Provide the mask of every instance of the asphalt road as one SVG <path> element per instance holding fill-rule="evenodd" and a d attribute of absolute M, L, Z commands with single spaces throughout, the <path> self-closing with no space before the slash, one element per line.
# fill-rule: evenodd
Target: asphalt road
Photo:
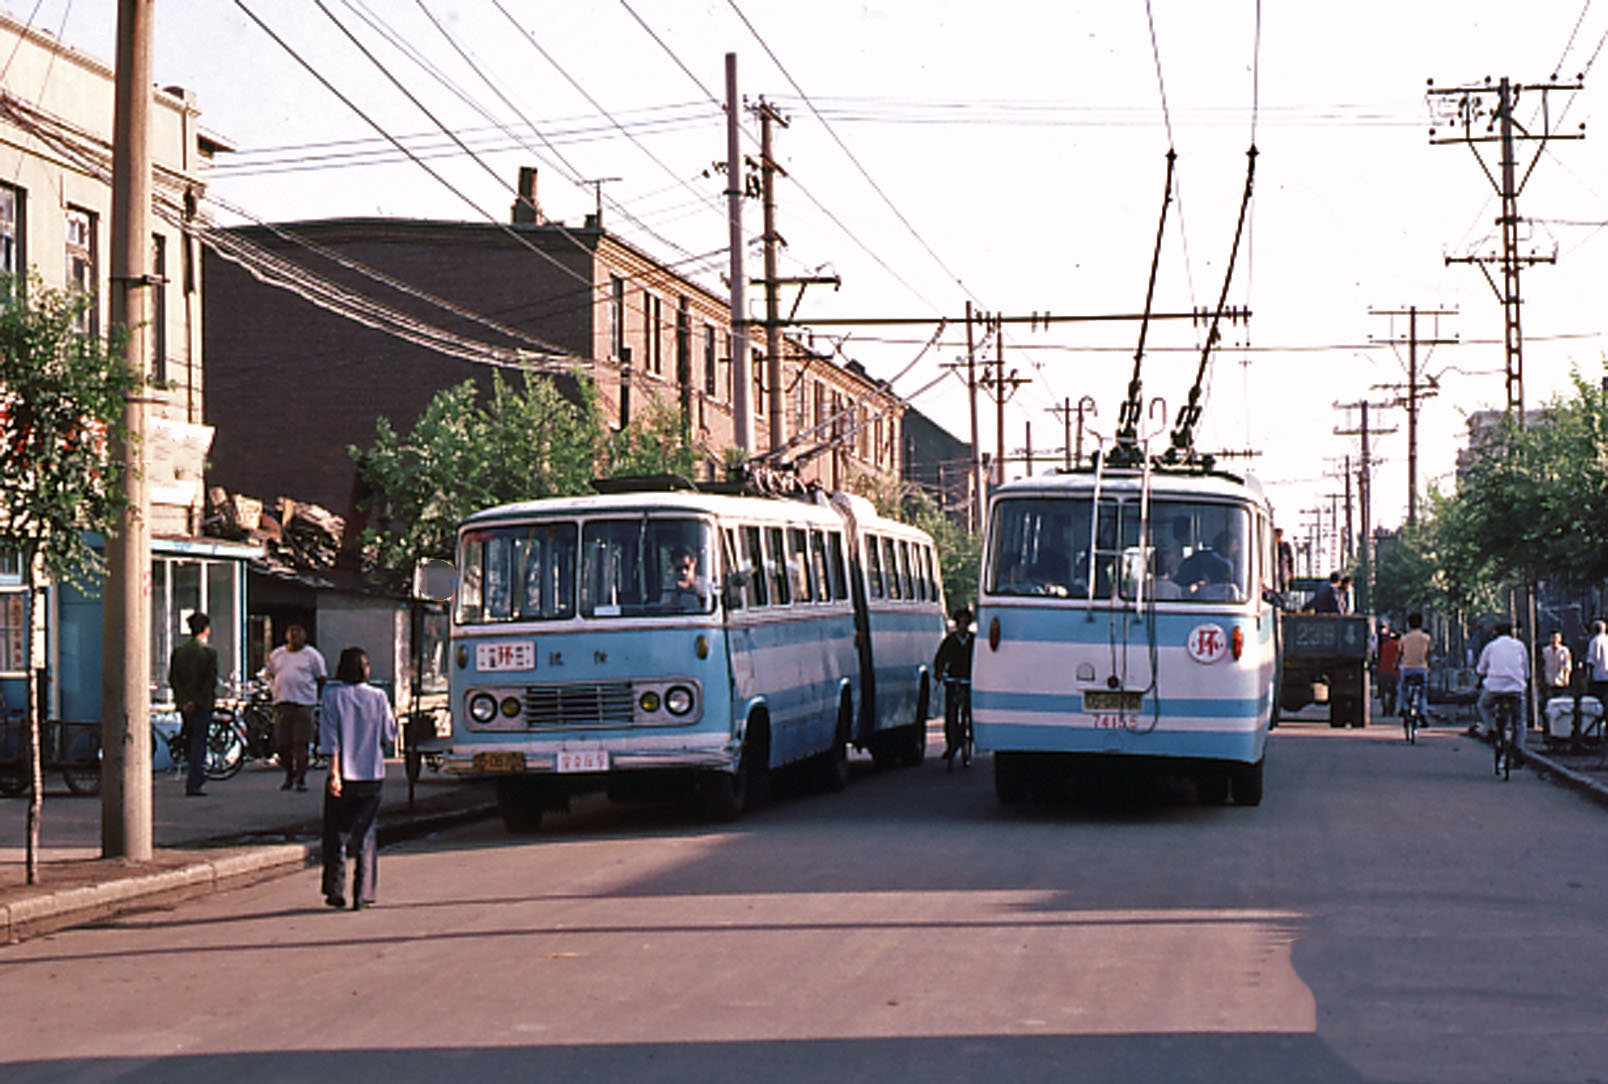
<path fill-rule="evenodd" d="M 800 1081 L 1608 1081 L 1608 822 L 1602 809 L 1520 771 L 1508 784 L 1493 779 L 1485 747 L 1445 730 L 1410 747 L 1388 726 L 1357 732 L 1297 723 L 1274 732 L 1262 807 L 1199 807 L 1188 784 L 1155 783 L 1136 792 L 1091 790 L 1027 808 L 996 805 L 988 760 L 949 775 L 940 763 L 876 774 L 859 761 L 848 792 L 829 796 L 787 787 L 771 807 L 732 826 L 710 826 L 679 806 L 617 807 L 589 800 L 529 838 L 509 838 L 495 822 L 400 846 L 381 856 L 380 907 L 357 914 L 324 909 L 313 872 L 0 949 L 0 1077 L 8 1081 L 345 1079 Z"/>

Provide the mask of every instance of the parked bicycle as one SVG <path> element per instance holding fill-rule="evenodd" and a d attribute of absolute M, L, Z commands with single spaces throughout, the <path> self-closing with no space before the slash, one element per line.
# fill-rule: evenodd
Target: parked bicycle
<path fill-rule="evenodd" d="M 204 773 L 207 780 L 226 780 L 239 773 L 245 763 L 247 743 L 245 727 L 233 709 L 223 704 L 214 708 L 208 727 Z M 166 711 L 152 710 L 153 761 L 157 759 L 160 750 L 165 749 L 175 771 L 181 771 L 188 765 L 188 754 L 182 728 L 182 719 L 178 711 L 170 709 Z"/>
<path fill-rule="evenodd" d="M 41 765 L 44 773 L 57 772 L 74 795 L 93 796 L 100 791 L 100 723 L 69 723 L 53 720 L 42 722 L 40 735 Z M 26 793 L 31 789 L 27 751 L 27 716 L 22 710 L 10 709 L 0 724 L 0 796 L 14 796 Z"/>
<path fill-rule="evenodd" d="M 1411 673 L 1401 678 L 1401 712 L 1406 740 L 1411 744 L 1415 744 L 1417 731 L 1425 722 L 1425 680 L 1421 673 Z"/>

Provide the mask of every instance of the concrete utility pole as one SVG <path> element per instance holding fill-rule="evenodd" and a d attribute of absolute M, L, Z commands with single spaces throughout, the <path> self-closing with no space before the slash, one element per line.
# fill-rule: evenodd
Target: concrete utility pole
<path fill-rule="evenodd" d="M 1414 305 L 1403 310 L 1370 309 L 1371 315 L 1393 318 L 1403 316 L 1408 318 L 1407 338 L 1392 336 L 1382 339 L 1371 337 L 1371 341 L 1408 346 L 1408 381 L 1405 387 L 1405 396 L 1396 400 L 1394 405 L 1405 406 L 1408 418 L 1408 477 L 1407 526 L 1415 526 L 1417 517 L 1418 471 L 1418 416 L 1420 399 L 1435 395 L 1433 379 L 1420 383 L 1418 347 L 1457 344 L 1457 337 L 1439 338 L 1439 317 L 1458 314 L 1456 309 L 1421 309 Z M 1426 338 L 1420 338 L 1418 320 L 1421 315 L 1435 320 L 1435 330 Z M 1401 390 L 1401 385 L 1379 386 L 1381 390 Z"/>
<path fill-rule="evenodd" d="M 112 450 L 121 463 L 127 503 L 116 532 L 106 540 L 107 571 L 103 594 L 102 696 L 102 856 L 149 862 L 153 854 L 150 707 L 151 656 L 149 499 L 145 463 L 147 405 L 143 386 L 125 404 L 123 418 L 129 436 Z M 152 176 L 148 123 L 153 82 L 154 0 L 119 0 L 113 150 L 110 323 L 128 331 L 125 365 L 142 381 L 149 379 L 150 279 Z"/>
<path fill-rule="evenodd" d="M 1357 473 L 1361 526 L 1361 552 L 1365 569 L 1363 588 L 1364 603 L 1371 604 L 1374 569 L 1374 554 L 1372 550 L 1371 479 L 1374 462 L 1371 443 L 1372 436 L 1393 434 L 1395 429 L 1372 429 L 1369 423 L 1369 408 L 1381 409 L 1392 404 L 1372 404 L 1364 400 L 1351 403 L 1335 404 L 1336 408 L 1360 410 L 1360 423 L 1357 429 L 1335 430 L 1336 435 L 1356 435 L 1360 437 L 1361 455 Z M 1347 457 L 1348 524 L 1347 532 L 1350 536 L 1349 505 L 1350 481 L 1349 457 Z"/>
<path fill-rule="evenodd" d="M 781 331 L 778 290 L 777 250 L 782 241 L 775 227 L 775 174 L 782 171 L 774 160 L 772 138 L 774 124 L 788 125 L 786 119 L 762 98 L 754 111 L 761 121 L 761 176 L 763 205 L 767 372 L 770 448 L 780 448 L 786 440 L 785 423 L 785 392 L 782 382 Z"/>
<path fill-rule="evenodd" d="M 1005 427 L 1004 409 L 1007 401 L 1017 388 L 1029 381 L 1018 376 L 1015 369 L 1006 377 L 1003 360 L 1003 328 L 997 324 L 994 329 L 996 346 L 995 374 L 991 381 L 985 374 L 983 381 L 984 386 L 992 384 L 996 407 L 996 452 L 995 461 L 996 473 L 992 483 L 997 486 L 1004 483 L 1006 462 L 1004 433 Z"/>
<path fill-rule="evenodd" d="M 746 456 L 753 453 L 753 421 L 751 395 L 751 359 L 748 338 L 742 202 L 745 197 L 743 165 L 740 146 L 740 101 L 738 90 L 736 53 L 727 53 L 725 57 L 725 76 L 727 103 L 727 190 L 730 260 L 731 359 L 734 435 L 734 443 Z"/>
<path fill-rule="evenodd" d="M 1581 89 L 1581 83 L 1524 85 L 1511 83 L 1505 76 L 1494 88 L 1488 79 L 1480 86 L 1436 88 L 1431 80 L 1427 94 L 1432 104 L 1460 133 L 1439 137 L 1435 128 L 1430 129 L 1431 145 L 1459 143 L 1468 145 L 1500 198 L 1501 253 L 1479 256 L 1446 257 L 1446 264 L 1469 263 L 1478 266 L 1504 309 L 1507 409 L 1524 426 L 1520 269 L 1525 265 L 1556 262 L 1556 255 L 1519 254 L 1517 200 L 1547 144 L 1551 139 L 1582 139 L 1584 124 L 1576 134 L 1558 134 L 1551 132 L 1550 91 Z M 1541 131 L 1532 133 L 1513 115 L 1521 97 L 1527 93 L 1539 95 Z M 1535 152 L 1520 177 L 1515 148 L 1516 142 L 1535 142 Z M 1494 173 L 1478 148 L 1493 143 L 1500 145 L 1499 171 Z M 1489 269 L 1492 264 L 1500 265 L 1502 281 L 1499 286 Z"/>
<path fill-rule="evenodd" d="M 972 493 L 970 527 L 974 534 L 981 530 L 985 508 L 982 460 L 980 441 L 975 350 L 972 303 L 968 300 L 966 304 L 967 376 L 971 448 L 971 477 Z"/>

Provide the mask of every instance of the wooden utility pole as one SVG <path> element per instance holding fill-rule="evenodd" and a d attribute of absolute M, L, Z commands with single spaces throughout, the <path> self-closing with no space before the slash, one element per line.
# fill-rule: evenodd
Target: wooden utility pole
<path fill-rule="evenodd" d="M 107 571 L 103 594 L 102 673 L 102 856 L 148 862 L 153 854 L 150 704 L 151 659 L 149 498 L 145 462 L 147 408 L 143 386 L 125 403 L 123 421 L 129 435 L 112 449 L 122 467 L 127 504 L 115 533 L 106 540 Z M 154 0 L 119 0 L 113 143 L 110 314 L 112 328 L 127 331 L 125 364 L 143 382 L 149 378 L 150 278 L 152 179 L 149 120 L 153 81 Z"/>
<path fill-rule="evenodd" d="M 1381 339 L 1371 337 L 1371 341 L 1408 346 L 1408 380 L 1404 390 L 1401 385 L 1382 385 L 1380 390 L 1404 391 L 1404 395 L 1393 404 L 1406 407 L 1408 422 L 1408 491 L 1406 522 L 1408 526 L 1416 526 L 1418 490 L 1418 416 L 1421 399 L 1435 395 L 1434 380 L 1424 381 L 1420 379 L 1418 348 L 1457 344 L 1458 338 L 1439 338 L 1439 317 L 1458 314 L 1456 309 L 1420 309 L 1415 305 L 1402 310 L 1369 309 L 1371 315 L 1394 318 L 1405 316 L 1408 320 L 1407 336 L 1403 339 L 1394 335 Z M 1426 338 L 1420 336 L 1418 320 L 1421 315 L 1435 320 L 1435 330 Z"/>
<path fill-rule="evenodd" d="M 1446 257 L 1446 264 L 1465 263 L 1477 265 L 1503 307 L 1506 369 L 1507 410 L 1524 426 L 1520 272 L 1522 266 L 1556 262 L 1556 255 L 1520 254 L 1517 200 L 1548 142 L 1554 139 L 1583 139 L 1583 131 L 1568 135 L 1552 132 L 1549 93 L 1558 90 L 1578 91 L 1581 83 L 1523 85 L 1512 83 L 1505 76 L 1494 86 L 1487 80 L 1483 85 L 1443 88 L 1431 84 L 1427 95 L 1456 131 L 1451 136 L 1438 136 L 1435 128 L 1430 129 L 1431 145 L 1459 143 L 1468 145 L 1500 198 L 1501 210 L 1497 220 L 1502 236 L 1501 254 Z M 1533 132 L 1514 118 L 1514 111 L 1523 96 L 1538 96 L 1541 131 Z M 1535 142 L 1535 152 L 1520 177 L 1515 147 L 1518 142 Z M 1480 151 L 1480 145 L 1497 144 L 1501 150 L 1498 168 L 1494 173 Z M 1501 284 L 1492 276 L 1490 265 L 1500 266 Z"/>
<path fill-rule="evenodd" d="M 1370 427 L 1369 408 L 1380 409 L 1392 404 L 1372 404 L 1364 400 L 1351 403 L 1335 404 L 1336 408 L 1360 410 L 1360 423 L 1357 429 L 1335 429 L 1336 435 L 1360 436 L 1361 456 L 1357 471 L 1361 526 L 1360 544 L 1364 576 L 1361 603 L 1371 606 L 1374 569 L 1374 555 L 1372 549 L 1371 480 L 1374 463 L 1371 440 L 1375 436 L 1393 434 L 1395 429 L 1375 429 Z M 1347 483 L 1347 495 L 1350 491 L 1350 473 L 1348 456 Z M 1350 532 L 1348 496 L 1348 537 Z"/>
<path fill-rule="evenodd" d="M 729 235 L 731 346 L 729 363 L 731 367 L 734 429 L 734 445 L 746 455 L 752 455 L 754 438 L 751 393 L 752 364 L 749 343 L 746 303 L 746 277 L 744 269 L 743 202 L 745 197 L 743 164 L 740 146 L 740 100 L 738 90 L 736 53 L 727 53 L 725 57 L 725 78 L 727 102 L 727 195 Z"/>

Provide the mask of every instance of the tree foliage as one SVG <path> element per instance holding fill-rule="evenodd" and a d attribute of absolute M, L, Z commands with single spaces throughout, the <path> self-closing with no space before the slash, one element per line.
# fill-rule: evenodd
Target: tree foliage
<path fill-rule="evenodd" d="M 86 541 L 86 532 L 105 534 L 116 524 L 126 504 L 121 464 L 108 453 L 127 436 L 122 417 L 126 401 L 143 383 L 121 363 L 121 342 L 104 343 L 98 335 L 79 330 L 82 316 L 94 302 L 88 296 L 46 287 L 36 274 L 29 277 L 25 296 L 13 279 L 0 275 L 0 546 L 20 553 L 30 574 L 35 555 L 49 578 L 91 591 L 103 566 L 99 553 Z"/>
<path fill-rule="evenodd" d="M 693 476 L 704 453 L 690 438 L 679 411 L 651 396 L 629 426 L 614 435 L 608 443 L 608 476 L 617 477 L 637 475 L 678 474 L 688 478 Z"/>
<path fill-rule="evenodd" d="M 981 540 L 948 517 L 936 502 L 924 494 L 913 492 L 904 498 L 901 519 L 931 534 L 935 542 L 947 604 L 951 611 L 963 604 L 975 608 L 981 552 Z"/>
<path fill-rule="evenodd" d="M 456 525 L 466 514 L 499 504 L 589 491 L 605 446 L 595 393 L 588 381 L 578 381 L 577 399 L 566 398 L 549 377 L 527 373 L 515 384 L 495 373 L 489 402 L 482 404 L 473 380 L 441 391 L 433 398 L 404 438 L 385 417 L 377 420 L 375 441 L 369 449 L 349 448 L 367 492 L 371 520 L 364 535 L 367 562 L 374 571 L 406 574 L 421 557 L 451 559 Z"/>
<path fill-rule="evenodd" d="M 1432 494 L 1416 528 L 1405 529 L 1398 545 L 1380 559 L 1379 578 L 1382 605 L 1479 613 L 1497 609 L 1502 585 L 1538 580 L 1589 586 L 1608 579 L 1608 394 L 1576 374 L 1572 395 L 1552 400 L 1525 427 L 1506 417 L 1475 446 L 1454 495 Z"/>

